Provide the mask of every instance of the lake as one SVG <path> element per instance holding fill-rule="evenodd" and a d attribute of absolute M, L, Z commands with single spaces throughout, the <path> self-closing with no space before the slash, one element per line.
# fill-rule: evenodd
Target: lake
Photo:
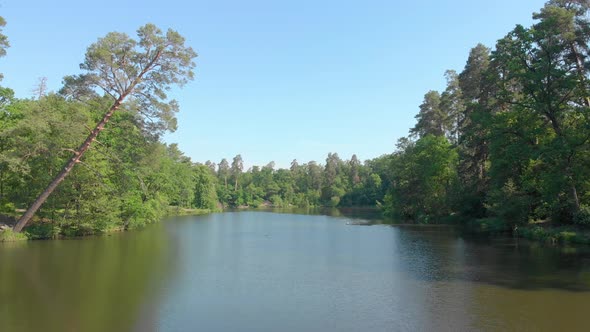
<path fill-rule="evenodd" d="M 445 331 L 481 330 L 524 331 L 588 331 L 588 309 L 590 305 L 590 253 L 587 248 L 551 247 L 512 238 L 490 240 L 469 238 L 449 227 L 427 226 L 351 225 L 364 221 L 362 214 L 352 217 L 245 211 L 173 218 L 137 231 L 80 239 L 0 244 L 0 331 Z"/>

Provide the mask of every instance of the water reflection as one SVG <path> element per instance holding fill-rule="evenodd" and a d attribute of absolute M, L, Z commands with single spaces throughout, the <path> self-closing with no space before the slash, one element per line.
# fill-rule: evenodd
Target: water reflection
<path fill-rule="evenodd" d="M 524 331 L 585 330 L 585 310 L 590 304 L 590 257 L 587 250 L 577 249 L 576 253 L 511 239 L 468 239 L 447 226 L 354 226 L 355 221 L 373 220 L 366 212 L 351 219 L 349 211 L 334 217 L 334 212 L 299 214 L 243 211 L 173 219 L 137 232 L 83 240 L 36 242 L 0 247 L 0 329 L 11 331 L 238 331 L 400 331 L 411 330 L 438 331 L 483 330 Z"/>
<path fill-rule="evenodd" d="M 4 331 L 126 331 L 132 329 L 140 312 L 149 309 L 144 305 L 149 303 L 154 295 L 151 291 L 166 275 L 170 262 L 168 254 L 169 245 L 164 237 L 153 227 L 148 231 L 76 240 L 54 241 L 36 241 L 17 246 L 0 246 L 0 325 Z"/>
<path fill-rule="evenodd" d="M 403 267 L 417 279 L 428 281 L 439 281 L 462 280 L 524 290 L 551 289 L 574 291 L 590 291 L 590 253 L 588 248 L 564 248 L 539 244 L 516 238 L 482 239 L 465 239 L 451 228 L 442 226 L 397 226 L 404 235 L 400 236 L 398 249 L 402 257 Z"/>

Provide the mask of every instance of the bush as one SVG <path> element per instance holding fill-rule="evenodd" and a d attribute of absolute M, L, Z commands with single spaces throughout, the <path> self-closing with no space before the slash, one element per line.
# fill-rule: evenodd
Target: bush
<path fill-rule="evenodd" d="M 9 228 L 7 229 L 1 229 L 0 232 L 0 242 L 6 242 L 21 241 L 26 240 L 28 239 L 26 235 L 22 233 L 18 233 L 13 231 L 13 230 Z"/>
<path fill-rule="evenodd" d="M 483 234 L 496 234 L 506 232 L 510 230 L 510 228 L 504 220 L 499 218 L 482 218 L 480 219 L 476 219 L 469 221 L 466 225 L 468 230 L 472 232 Z"/>
<path fill-rule="evenodd" d="M 60 236 L 61 228 L 57 225 L 49 223 L 34 223 L 26 227 L 24 232 L 29 239 L 54 239 Z"/>
<path fill-rule="evenodd" d="M 515 183 L 510 178 L 500 190 L 494 190 L 490 195 L 488 201 L 488 207 L 493 214 L 503 220 L 511 224 L 525 224 L 527 223 L 530 210 L 530 198 L 525 193 L 521 191 Z"/>
<path fill-rule="evenodd" d="M 336 196 L 332 196 L 330 199 L 329 203 L 326 205 L 329 207 L 337 207 L 340 202 L 340 197 Z"/>
<path fill-rule="evenodd" d="M 272 206 L 277 207 L 284 207 L 285 205 L 282 199 L 279 195 L 274 195 L 270 197 L 270 201 L 272 205 Z"/>
<path fill-rule="evenodd" d="M 558 239 L 563 243 L 573 243 L 578 242 L 578 237 L 579 237 L 576 232 L 570 231 L 560 231 L 558 235 Z"/>
<path fill-rule="evenodd" d="M 553 244 L 557 243 L 566 244 L 590 244 L 590 238 L 586 235 L 580 233 L 571 227 L 545 228 L 536 225 L 531 227 L 524 227 L 520 229 L 518 235 L 526 239 L 549 243 Z"/>
<path fill-rule="evenodd" d="M 575 214 L 573 219 L 574 223 L 583 226 L 589 226 L 590 224 L 590 206 L 581 206 L 580 210 Z"/>
<path fill-rule="evenodd" d="M 63 227 L 63 233 L 66 237 L 70 237 L 87 236 L 97 234 L 97 232 L 93 226 L 93 225 L 86 223 L 83 223 L 79 224 L 71 224 Z"/>
<path fill-rule="evenodd" d="M 15 203 L 7 202 L 0 202 L 0 213 L 5 213 L 14 214 L 16 208 L 14 204 Z"/>

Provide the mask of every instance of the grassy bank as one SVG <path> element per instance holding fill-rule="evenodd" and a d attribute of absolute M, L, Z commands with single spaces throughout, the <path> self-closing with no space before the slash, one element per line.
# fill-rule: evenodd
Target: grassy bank
<path fill-rule="evenodd" d="M 181 216 L 202 215 L 209 214 L 215 212 L 218 212 L 210 209 L 192 209 L 170 206 L 167 211 L 167 216 Z"/>
<path fill-rule="evenodd" d="M 118 225 L 111 225 L 107 227 L 101 227 L 100 223 L 68 223 L 66 224 L 46 219 L 35 218 L 21 233 L 12 232 L 12 228 L 18 216 L 11 216 L 3 215 L 0 230 L 0 242 L 7 242 L 31 240 L 59 239 L 95 235 L 107 234 L 140 228 L 152 222 L 135 223 L 131 223 L 121 220 Z M 202 215 L 216 212 L 209 209 L 189 209 L 169 206 L 161 217 L 174 216 Z"/>
<path fill-rule="evenodd" d="M 25 234 L 21 233 L 17 233 L 13 231 L 9 228 L 2 228 L 4 229 L 0 229 L 0 242 L 11 242 L 28 240 L 29 239 Z"/>
<path fill-rule="evenodd" d="M 485 218 L 468 221 L 464 225 L 464 230 L 468 232 L 486 236 L 504 236 L 509 235 L 534 241 L 550 244 L 579 244 L 590 245 L 590 229 L 575 225 L 556 225 L 546 222 L 532 223 L 515 227 L 511 227 L 507 222 L 497 218 Z"/>

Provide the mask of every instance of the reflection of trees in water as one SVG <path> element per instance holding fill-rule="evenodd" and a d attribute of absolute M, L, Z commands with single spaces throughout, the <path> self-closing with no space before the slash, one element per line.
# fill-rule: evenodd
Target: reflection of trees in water
<path fill-rule="evenodd" d="M 169 264 L 168 245 L 165 234 L 162 230 L 152 229 L 161 226 L 154 226 L 149 229 L 128 234 L 118 234 L 91 239 L 33 242 L 19 248 L 0 248 L 0 316 L 1 326 L 7 330 L 40 331 L 100 331 L 131 330 L 142 311 L 147 309 L 141 306 L 149 301 L 149 297 L 156 295 L 153 291 L 167 273 Z"/>
<path fill-rule="evenodd" d="M 530 243 L 516 239 L 507 239 L 487 245 L 481 245 L 473 244 L 469 250 L 475 253 L 467 256 L 467 266 L 471 266 L 470 274 L 467 278 L 474 281 L 483 282 L 499 286 L 525 290 L 549 289 L 547 288 L 574 291 L 590 291 L 590 256 L 587 252 L 569 253 L 564 248 L 543 246 L 537 243 Z"/>
<path fill-rule="evenodd" d="M 306 207 L 274 208 L 257 208 L 253 211 L 262 212 L 283 213 L 290 214 L 313 215 L 322 215 L 334 217 L 343 217 L 353 219 L 362 224 L 374 224 L 391 223 L 391 220 L 384 218 L 382 211 L 374 207 L 343 207 L 339 208 L 331 207 Z M 227 210 L 231 212 L 235 210 Z"/>
<path fill-rule="evenodd" d="M 456 238 L 449 234 L 453 231 L 447 227 L 427 226 L 395 226 L 400 228 L 400 236 L 398 237 L 397 252 L 400 256 L 400 269 L 419 281 L 447 281 L 456 278 L 455 267 L 454 247 L 457 242 Z"/>
<path fill-rule="evenodd" d="M 536 243 L 510 238 L 491 240 L 465 239 L 453 234 L 449 228 L 443 227 L 402 227 L 397 250 L 400 257 L 401 268 L 417 280 L 438 282 L 459 280 L 482 283 L 511 288 L 527 290 L 546 289 L 555 289 L 573 291 L 590 291 L 590 253 L 586 250 L 575 250 L 557 247 L 549 247 Z"/>

